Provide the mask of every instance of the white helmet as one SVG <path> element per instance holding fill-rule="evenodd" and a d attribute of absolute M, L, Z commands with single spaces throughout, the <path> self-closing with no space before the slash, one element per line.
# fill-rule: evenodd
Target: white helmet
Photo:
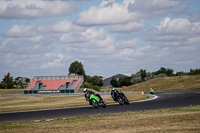
<path fill-rule="evenodd" d="M 115 88 L 111 89 L 114 90 L 115 90 Z"/>
<path fill-rule="evenodd" d="M 84 88 L 84 93 L 87 91 L 89 90 L 86 88 Z"/>

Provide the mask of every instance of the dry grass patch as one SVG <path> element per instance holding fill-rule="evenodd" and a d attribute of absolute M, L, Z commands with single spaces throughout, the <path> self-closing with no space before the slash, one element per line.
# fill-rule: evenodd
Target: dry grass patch
<path fill-rule="evenodd" d="M 84 95 L 80 95 L 82 96 L 33 96 L 15 97 L 0 97 L 0 112 L 9 112 L 22 111 L 33 110 L 44 109 L 63 108 L 68 107 L 85 106 L 89 105 L 87 101 L 85 99 Z M 149 97 L 145 95 L 127 94 L 128 99 L 131 101 L 135 101 L 148 98 Z M 102 95 L 103 98 L 107 104 L 112 103 L 114 103 L 110 95 Z"/>
<path fill-rule="evenodd" d="M 24 94 L 24 89 L 0 89 L 0 94 Z"/>
<path fill-rule="evenodd" d="M 122 91 L 149 91 L 149 88 L 152 88 L 156 91 L 176 90 L 194 89 L 199 88 L 200 88 L 200 75 L 194 75 L 192 76 L 183 76 L 165 77 L 152 79 L 145 82 L 140 83 L 130 86 L 126 88 L 122 89 Z"/>
<path fill-rule="evenodd" d="M 109 132 L 116 133 L 136 133 L 141 132 L 139 133 L 156 132 L 169 133 L 173 132 L 182 133 L 196 133 L 200 131 L 200 114 L 199 109 L 200 111 L 200 106 L 193 106 L 195 107 L 179 108 L 169 109 L 152 111 L 132 112 L 121 113 L 111 114 L 102 114 L 90 116 L 74 117 L 64 119 L 60 119 L 52 121 L 47 122 L 43 121 L 37 122 L 26 121 L 22 122 L 11 122 L 0 124 L 0 130 L 4 133 L 30 132 L 32 133 L 36 132 L 47 133 L 45 132 L 52 133 L 56 132 L 63 133 L 75 133 L 79 132 L 84 133 L 95 133 L 93 132 L 105 133 Z"/>

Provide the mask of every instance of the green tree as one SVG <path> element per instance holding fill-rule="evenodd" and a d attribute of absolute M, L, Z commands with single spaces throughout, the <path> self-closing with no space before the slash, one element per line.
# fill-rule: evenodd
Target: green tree
<path fill-rule="evenodd" d="M 96 76 L 90 77 L 92 76 L 86 76 L 86 81 L 93 84 L 94 85 L 101 86 L 99 87 L 103 86 L 103 83 L 102 78 L 104 77 L 100 76 Z"/>
<path fill-rule="evenodd" d="M 110 82 L 113 87 L 119 87 L 120 86 L 120 82 L 116 80 L 114 76 L 113 76 L 111 81 Z"/>
<path fill-rule="evenodd" d="M 4 76 L 3 80 L 2 78 L 1 87 L 3 89 L 9 89 L 13 88 L 14 84 L 14 82 L 13 78 L 8 71 L 8 74 Z"/>
<path fill-rule="evenodd" d="M 180 71 L 181 72 L 176 72 L 175 76 L 176 75 L 177 76 L 181 76 L 188 75 L 186 72 Z"/>
<path fill-rule="evenodd" d="M 85 80 L 86 76 L 84 68 L 81 62 L 76 61 L 72 63 L 71 64 L 69 68 L 69 74 L 72 74 L 83 75 Z"/>
<path fill-rule="evenodd" d="M 123 86 L 127 86 L 131 85 L 131 77 L 125 76 L 127 77 L 122 78 L 119 80 L 122 87 Z"/>
<path fill-rule="evenodd" d="M 146 74 L 146 70 L 140 69 L 141 76 L 143 83 L 145 80 Z"/>
<path fill-rule="evenodd" d="M 200 75 L 200 69 L 190 69 L 189 75 Z"/>
<path fill-rule="evenodd" d="M 84 88 L 88 88 L 92 89 L 93 88 L 93 84 L 90 83 L 86 81 L 86 82 L 83 83 L 81 87 Z"/>
<path fill-rule="evenodd" d="M 22 88 L 26 88 L 28 85 L 30 81 L 30 79 L 25 77 L 19 77 L 15 78 L 15 84 L 16 88 L 19 88 L 17 89 Z"/>
<path fill-rule="evenodd" d="M 167 69 L 163 67 L 161 67 L 160 70 L 157 71 L 152 74 L 158 75 L 161 74 L 166 74 L 168 76 L 173 76 L 173 74 L 174 70 L 167 68 Z"/>
<path fill-rule="evenodd" d="M 83 83 L 81 87 L 83 88 L 87 88 L 97 90 L 95 91 L 100 91 L 100 87 L 96 85 L 93 85 L 93 84 L 86 81 L 86 82 Z"/>

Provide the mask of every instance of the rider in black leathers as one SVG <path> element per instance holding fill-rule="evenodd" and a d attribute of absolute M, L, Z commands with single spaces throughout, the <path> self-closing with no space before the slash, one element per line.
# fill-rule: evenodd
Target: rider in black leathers
<path fill-rule="evenodd" d="M 117 101 L 117 94 L 120 94 L 124 96 L 124 93 L 120 91 L 116 90 L 118 89 L 113 88 L 111 92 L 111 95 L 114 101 Z"/>

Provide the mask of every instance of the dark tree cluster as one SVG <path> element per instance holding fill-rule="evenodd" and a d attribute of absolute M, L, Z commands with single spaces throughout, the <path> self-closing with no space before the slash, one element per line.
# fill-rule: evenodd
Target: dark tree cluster
<path fill-rule="evenodd" d="M 113 87 L 118 87 L 127 86 L 131 85 L 131 77 L 127 77 L 129 76 L 122 78 L 118 79 L 120 80 L 116 79 L 115 78 L 114 76 L 110 82 Z"/>
<path fill-rule="evenodd" d="M 8 72 L 4 77 L 1 82 L 0 84 L 0 88 L 3 89 L 12 89 L 14 88 L 19 89 L 23 89 L 27 87 L 30 82 L 30 79 L 28 78 L 23 77 L 19 77 L 15 78 L 15 81 L 12 75 L 11 77 L 11 74 Z"/>

